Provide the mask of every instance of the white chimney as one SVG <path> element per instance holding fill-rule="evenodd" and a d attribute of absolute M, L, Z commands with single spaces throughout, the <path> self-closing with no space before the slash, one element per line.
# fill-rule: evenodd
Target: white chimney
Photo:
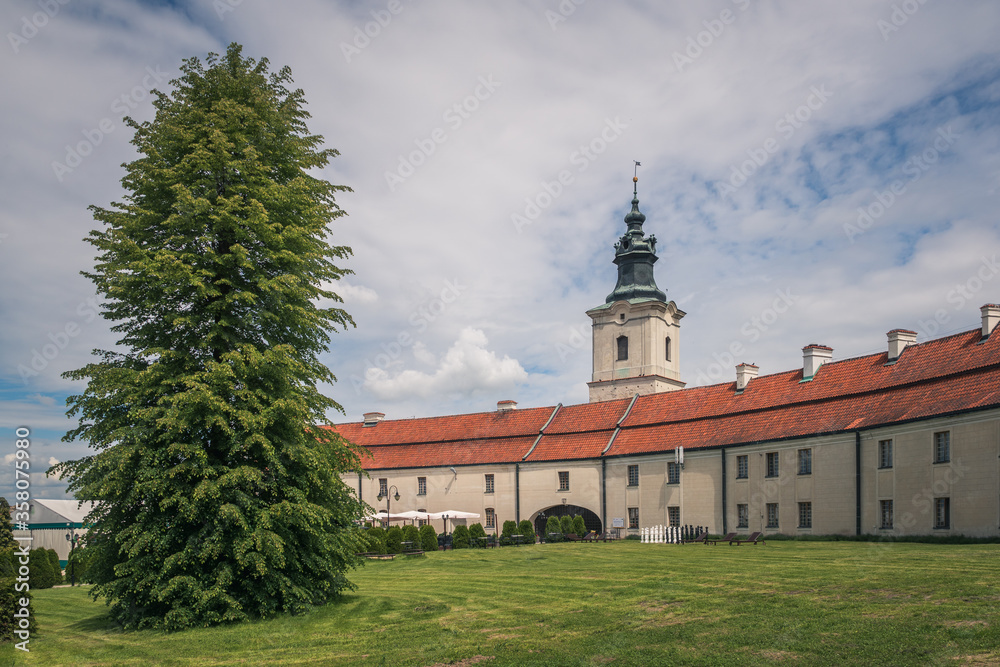
<path fill-rule="evenodd" d="M 987 338 L 1000 322 L 1000 305 L 994 304 L 986 304 L 981 307 L 982 321 L 982 337 Z"/>
<path fill-rule="evenodd" d="M 502 400 L 497 402 L 497 411 L 500 412 L 515 410 L 517 405 L 517 402 L 513 400 Z"/>
<path fill-rule="evenodd" d="M 363 417 L 364 419 L 363 426 L 368 427 L 375 426 L 384 419 L 385 416 L 384 413 L 378 412 L 370 412 L 368 413 L 364 413 Z"/>
<path fill-rule="evenodd" d="M 888 361 L 892 362 L 898 359 L 901 355 L 906 347 L 915 343 L 917 335 L 917 333 L 913 331 L 901 329 L 895 329 L 887 332 L 888 344 Z"/>
<path fill-rule="evenodd" d="M 832 359 L 833 349 L 824 345 L 814 344 L 810 344 L 803 348 L 803 380 L 810 380 L 816 373 L 822 365 Z"/>
<path fill-rule="evenodd" d="M 737 391 L 743 391 L 752 379 L 757 377 L 759 371 L 759 367 L 753 364 L 742 363 L 736 367 L 736 387 Z"/>

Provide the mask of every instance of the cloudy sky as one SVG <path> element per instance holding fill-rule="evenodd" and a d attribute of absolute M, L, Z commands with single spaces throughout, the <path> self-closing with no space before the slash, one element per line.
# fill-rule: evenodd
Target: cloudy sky
<path fill-rule="evenodd" d="M 924 339 L 979 327 L 979 305 L 1000 301 L 1000 150 L 1000 5 L 992 0 L 844 0 L 813 2 L 746 0 L 599 3 L 595 0 L 479 2 L 193 0 L 182 2 L 11 0 L 0 6 L 3 150 L 0 219 L 0 453 L 8 470 L 0 478 L 0 494 L 12 497 L 15 428 L 31 429 L 31 470 L 87 454 L 86 444 L 60 442 L 72 422 L 65 415 L 65 397 L 83 388 L 59 377 L 115 343 L 92 284 L 79 273 L 93 268 L 94 249 L 82 240 L 96 224 L 87 208 L 121 200 L 122 163 L 135 158 L 123 117 L 151 119 L 150 88 L 168 90 L 182 60 L 243 43 L 246 55 L 291 68 L 313 115 L 309 128 L 342 154 L 321 175 L 353 189 L 338 200 L 348 214 L 331 229 L 332 241 L 353 247 L 352 276 L 335 287 L 358 326 L 337 335 L 325 360 L 340 380 L 326 391 L 344 406 L 343 422 L 377 409 L 390 419 L 489 410 L 501 399 L 515 399 L 522 407 L 586 402 L 591 361 L 588 309 L 602 303 L 615 284 L 612 244 L 624 230 L 636 160 L 646 231 L 658 237 L 657 283 L 685 312 L 679 349 L 682 375 L 689 386 L 734 380 L 737 362 L 756 362 L 762 375 L 799 367 L 804 344 L 829 344 L 836 360 L 883 350 L 889 329 L 912 328 Z M 33 474 L 33 497 L 63 497 L 65 483 Z"/>

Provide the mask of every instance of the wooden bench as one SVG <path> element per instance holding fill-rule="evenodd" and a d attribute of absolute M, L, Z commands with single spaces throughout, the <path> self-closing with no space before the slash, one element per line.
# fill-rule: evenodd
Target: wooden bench
<path fill-rule="evenodd" d="M 704 543 L 707 544 L 717 545 L 718 542 L 731 542 L 731 540 L 735 539 L 737 535 L 735 532 L 732 532 L 721 538 L 717 539 L 706 539 Z"/>
<path fill-rule="evenodd" d="M 404 550 L 403 555 L 408 556 L 413 556 L 422 555 L 425 553 L 424 550 L 408 550 L 410 551 L 405 551 Z"/>
<path fill-rule="evenodd" d="M 369 559 L 386 560 L 393 560 L 396 554 L 389 554 L 367 553 L 358 553 L 357 556 L 364 557 Z"/>

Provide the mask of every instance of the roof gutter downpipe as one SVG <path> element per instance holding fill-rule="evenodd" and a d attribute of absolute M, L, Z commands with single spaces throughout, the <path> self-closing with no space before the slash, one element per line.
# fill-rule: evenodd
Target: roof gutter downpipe
<path fill-rule="evenodd" d="M 855 482 L 856 486 L 856 535 L 860 536 L 862 533 L 862 502 L 861 479 L 861 431 L 855 431 L 855 472 L 856 478 Z"/>
<path fill-rule="evenodd" d="M 520 497 L 519 474 L 519 463 L 515 463 L 515 519 L 519 524 L 520 520 Z"/>
<path fill-rule="evenodd" d="M 724 535 L 728 533 L 727 524 L 727 491 L 726 450 L 723 446 L 721 450 L 721 492 L 722 514 L 722 529 L 721 534 Z"/>

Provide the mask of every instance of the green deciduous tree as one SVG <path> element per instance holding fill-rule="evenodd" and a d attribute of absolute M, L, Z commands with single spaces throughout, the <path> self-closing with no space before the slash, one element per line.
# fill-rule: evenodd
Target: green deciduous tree
<path fill-rule="evenodd" d="M 290 69 L 269 73 L 267 60 L 246 59 L 235 43 L 221 56 L 186 60 L 169 93 L 155 92 L 155 119 L 141 124 L 126 118 L 140 157 L 126 166 L 124 202 L 90 210 L 103 226 L 87 238 L 100 251 L 91 278 L 104 298 L 103 315 L 120 336 L 118 350 L 97 352 L 100 359 L 65 376 L 88 383 L 83 393 L 69 398 L 70 412 L 81 422 L 64 440 L 86 440 L 97 453 L 56 466 L 78 498 L 99 503 L 88 519 L 89 574 L 96 584 L 92 594 L 108 599 L 111 616 L 126 628 L 155 627 L 169 630 L 299 612 L 332 599 L 351 587 L 345 573 L 358 563 L 359 531 L 350 529 L 364 514 L 356 495 L 340 480 L 340 472 L 360 469 L 358 449 L 329 430 L 326 412 L 342 408 L 318 389 L 336 378 L 317 358 L 328 349 L 331 331 L 354 324 L 330 286 L 348 271 L 332 263 L 350 256 L 350 248 L 327 243 L 327 225 L 342 215 L 334 194 L 348 189 L 315 177 L 337 151 L 322 148 L 322 137 L 308 134 L 302 90 L 292 90 Z"/>

